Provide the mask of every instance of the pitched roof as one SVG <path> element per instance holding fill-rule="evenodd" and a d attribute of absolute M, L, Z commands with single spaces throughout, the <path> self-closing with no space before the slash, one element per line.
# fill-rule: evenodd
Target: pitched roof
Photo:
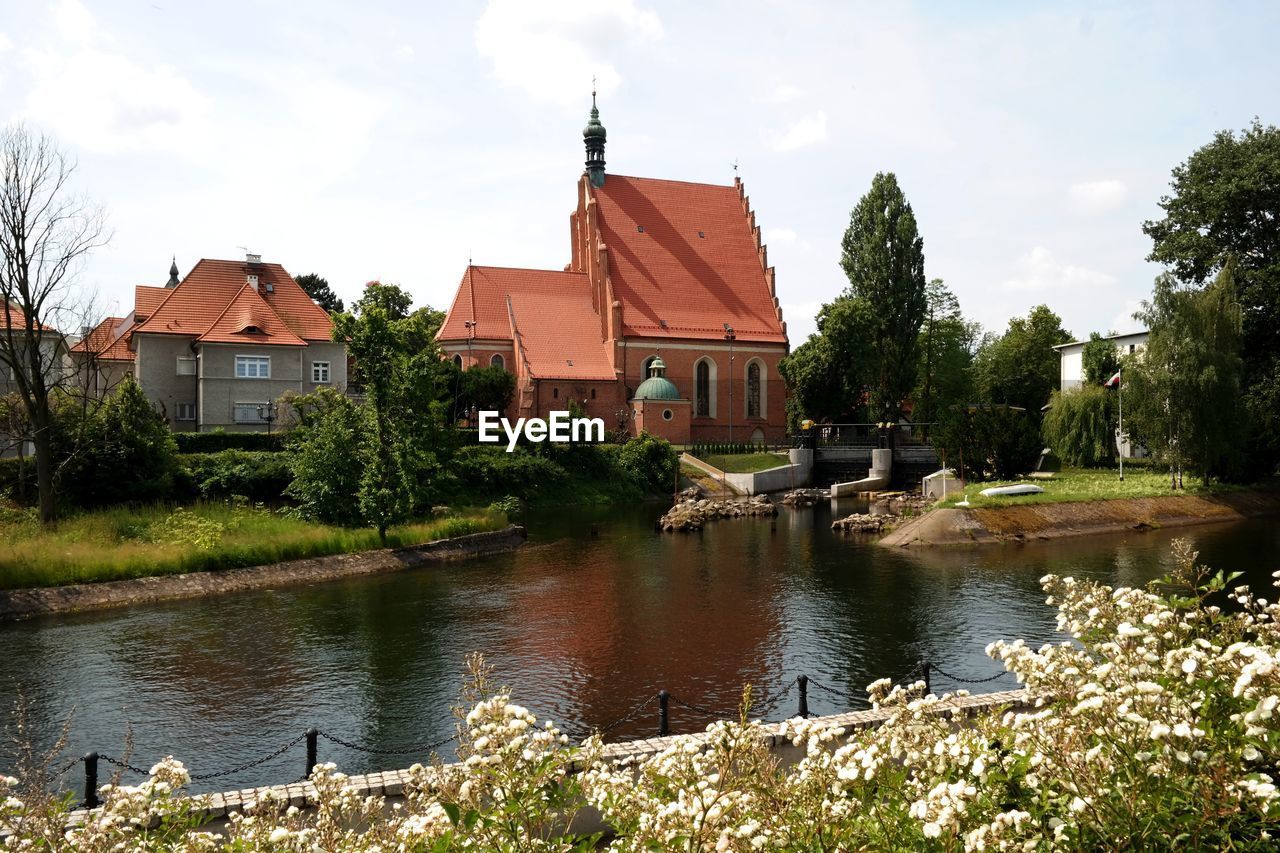
<path fill-rule="evenodd" d="M 244 262 L 201 259 L 176 288 L 166 289 L 167 295 L 154 311 L 135 331 L 141 333 L 176 334 L 200 338 L 225 316 L 230 305 L 246 286 L 248 273 L 259 276 L 259 298 L 282 324 L 292 338 L 287 345 L 298 345 L 297 340 L 330 340 L 331 321 L 327 313 L 312 301 L 281 265 L 269 263 L 248 264 Z M 262 341 L 258 343 L 286 343 L 281 334 L 279 340 Z"/>
<path fill-rule="evenodd" d="M 227 305 L 223 312 L 197 340 L 206 343 L 240 343 L 262 345 L 306 346 L 306 342 L 293 333 L 257 290 L 246 282 Z"/>
<path fill-rule="evenodd" d="M 109 317 L 102 321 L 70 349 L 71 353 L 91 355 L 101 360 L 134 361 L 137 355 L 128 347 L 128 333 L 133 325 L 131 318 Z"/>
<path fill-rule="evenodd" d="M 614 380 L 616 376 L 601 338 L 599 318 L 592 308 L 590 298 L 584 290 L 561 289 L 557 291 L 541 292 L 522 290 L 511 293 L 508 297 L 512 335 L 519 337 L 530 375 L 535 378 L 558 378 L 584 380 Z"/>
<path fill-rule="evenodd" d="M 0 318 L 0 328 L 25 328 L 26 315 L 20 306 L 10 302 L 5 302 L 4 309 Z M 42 331 L 57 332 L 53 328 L 37 322 L 34 325 L 36 331 Z"/>
<path fill-rule="evenodd" d="M 135 285 L 135 316 L 144 319 L 150 317 L 164 300 L 169 296 L 173 289 L 169 288 L 140 285 Z"/>
<path fill-rule="evenodd" d="M 732 326 L 738 340 L 786 342 L 749 222 L 737 187 L 632 177 L 609 174 L 603 186 L 591 189 L 597 200 L 602 237 L 609 250 L 609 272 L 615 296 L 624 304 L 623 323 L 628 334 L 684 338 L 723 339 L 725 322 Z"/>
<path fill-rule="evenodd" d="M 585 274 L 560 271 L 478 266 L 470 266 L 464 273 L 453 302 L 437 336 L 441 340 L 492 339 L 510 339 L 512 335 L 506 300 L 508 294 L 520 292 L 547 294 L 577 292 L 585 299 L 587 311 L 591 311 L 589 284 Z M 595 319 L 594 337 L 599 338 L 599 321 Z M 476 325 L 469 333 L 465 324 L 473 320 Z"/>

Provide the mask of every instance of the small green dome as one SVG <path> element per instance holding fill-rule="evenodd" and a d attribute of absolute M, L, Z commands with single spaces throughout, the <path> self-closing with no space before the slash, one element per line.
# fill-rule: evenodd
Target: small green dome
<path fill-rule="evenodd" d="M 673 383 L 665 378 L 665 364 L 660 357 L 654 359 L 650 365 L 650 376 L 640 384 L 635 393 L 634 399 L 643 400 L 681 400 L 678 389 Z"/>

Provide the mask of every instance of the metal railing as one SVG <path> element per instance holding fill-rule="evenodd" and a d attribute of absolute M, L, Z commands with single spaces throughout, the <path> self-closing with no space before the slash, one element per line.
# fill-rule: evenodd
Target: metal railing
<path fill-rule="evenodd" d="M 313 726 L 276 749 L 256 759 L 220 771 L 190 774 L 191 781 L 208 781 L 244 772 L 281 756 L 305 741 L 305 765 L 299 781 L 305 781 L 319 761 L 320 739 L 363 754 L 380 757 L 411 756 L 428 757 L 437 750 L 460 739 L 458 732 L 431 742 L 388 748 L 369 748 Z M 739 709 L 718 711 L 671 694 L 663 689 L 655 694 L 641 699 L 625 713 L 604 727 L 574 732 L 573 739 L 582 740 L 592 733 L 602 736 L 639 717 L 648 709 L 656 711 L 656 734 L 660 737 L 671 735 L 671 706 L 715 719 L 737 718 Z M 870 700 L 864 689 L 848 690 L 826 685 L 802 673 L 784 685 L 752 702 L 753 707 L 769 708 L 795 690 L 796 694 L 796 716 L 807 718 L 812 716 L 809 706 L 810 690 L 815 690 L 839 704 L 846 702 L 853 706 L 870 707 Z M 100 764 L 104 763 L 120 770 L 149 777 L 150 771 L 121 759 L 94 750 L 62 766 L 53 776 L 59 779 L 78 764 L 83 764 L 83 808 L 94 808 L 102 804 L 98 797 Z M 893 681 L 894 685 L 907 685 L 923 680 L 926 693 L 932 692 L 932 679 L 935 674 L 961 684 L 985 684 L 1011 674 L 1003 670 L 987 677 L 969 678 L 954 675 L 923 659 L 908 672 Z"/>

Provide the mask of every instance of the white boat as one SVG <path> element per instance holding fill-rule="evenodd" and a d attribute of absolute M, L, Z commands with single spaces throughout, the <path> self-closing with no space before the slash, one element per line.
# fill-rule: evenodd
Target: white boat
<path fill-rule="evenodd" d="M 989 488 L 981 491 L 980 494 L 985 497 L 1000 496 L 1017 496 L 1043 493 L 1044 489 L 1035 485 L 1026 483 L 1007 486 Z"/>

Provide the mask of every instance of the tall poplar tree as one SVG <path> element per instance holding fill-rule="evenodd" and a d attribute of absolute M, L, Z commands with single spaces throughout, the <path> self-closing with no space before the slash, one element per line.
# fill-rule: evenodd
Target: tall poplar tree
<path fill-rule="evenodd" d="M 912 209 L 902 192 L 893 173 L 877 173 L 868 192 L 852 212 L 850 224 L 843 238 L 841 265 L 850 281 L 849 294 L 867 306 L 865 331 L 875 360 L 867 389 L 871 413 L 879 421 L 897 421 L 904 402 L 915 385 L 919 367 L 919 332 L 927 308 L 923 245 Z"/>

